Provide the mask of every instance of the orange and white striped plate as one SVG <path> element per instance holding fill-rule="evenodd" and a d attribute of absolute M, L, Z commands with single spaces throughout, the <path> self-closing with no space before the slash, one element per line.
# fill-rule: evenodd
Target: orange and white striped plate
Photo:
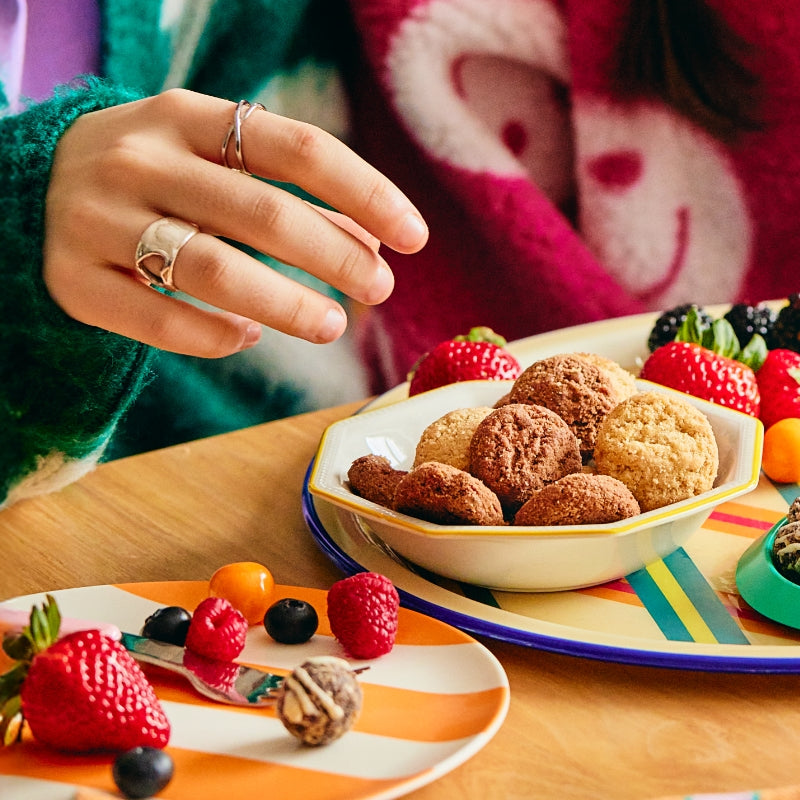
<path fill-rule="evenodd" d="M 167 800 L 263 799 L 380 800 L 398 797 L 439 778 L 471 757 L 493 737 L 505 718 L 509 701 L 508 681 L 500 664 L 485 647 L 457 629 L 408 609 L 401 609 L 397 641 L 390 654 L 367 662 L 351 662 L 356 666 L 370 665 L 360 678 L 364 692 L 364 705 L 354 728 L 333 744 L 315 749 L 303 746 L 287 733 L 271 709 L 243 709 L 202 700 L 183 679 L 156 668 L 146 669 L 173 727 L 168 749 L 175 762 L 175 777 L 158 797 Z M 21 742 L 0 751 L 0 800 L 72 800 L 79 786 L 114 792 L 109 756 L 66 756 L 41 747 L 27 734 Z M 181 605 L 191 610 L 207 595 L 207 582 L 168 582 L 89 587 L 52 592 L 65 616 L 111 623 L 137 633 L 146 617 L 161 605 Z M 312 602 L 320 617 L 319 632 L 304 645 L 280 645 L 271 640 L 260 626 L 251 628 L 241 661 L 284 674 L 310 656 L 324 654 L 344 655 L 327 624 L 325 591 L 277 585 L 275 597 L 293 596 Z M 43 594 L 12 599 L 3 605 L 24 610 L 43 600 Z"/>

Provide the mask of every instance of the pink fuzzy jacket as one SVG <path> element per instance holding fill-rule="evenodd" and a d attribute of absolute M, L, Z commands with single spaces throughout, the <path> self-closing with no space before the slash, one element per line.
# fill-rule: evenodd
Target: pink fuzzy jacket
<path fill-rule="evenodd" d="M 391 256 L 398 283 L 392 299 L 365 316 L 362 332 L 379 391 L 403 379 L 417 357 L 437 341 L 484 323 L 511 339 L 574 324 L 692 302 L 706 303 L 780 298 L 800 289 L 800 150 L 800 7 L 782 0 L 717 0 L 713 5 L 758 49 L 764 92 L 762 115 L 769 122 L 763 131 L 747 134 L 734 146 L 723 145 L 666 106 L 651 102 L 625 103 L 613 94 L 608 68 L 627 3 L 608 0 L 350 0 L 370 69 L 362 70 L 353 96 L 359 150 L 410 194 L 431 224 L 431 242 L 419 256 Z"/>

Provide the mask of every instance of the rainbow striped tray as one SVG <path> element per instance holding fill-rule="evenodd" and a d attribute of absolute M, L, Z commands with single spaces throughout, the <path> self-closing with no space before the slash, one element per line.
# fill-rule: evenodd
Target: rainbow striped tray
<path fill-rule="evenodd" d="M 333 800 L 390 800 L 430 783 L 469 759 L 493 737 L 505 718 L 509 702 L 508 680 L 501 665 L 485 647 L 464 633 L 432 618 L 401 608 L 396 644 L 389 654 L 367 662 L 352 662 L 370 668 L 359 676 L 365 699 L 355 727 L 333 744 L 316 748 L 303 746 L 284 729 L 271 707 L 254 709 L 215 704 L 197 695 L 183 679 L 157 668 L 145 668 L 170 720 L 172 731 L 168 749 L 175 763 L 175 777 L 158 796 L 172 800 L 260 800 L 266 798 Z M 114 793 L 109 755 L 65 755 L 47 749 L 26 735 L 21 743 L 0 749 L 0 800 L 74 800 L 78 786 Z M 128 631 L 139 631 L 145 618 L 159 606 L 177 604 L 192 610 L 207 594 L 208 582 L 169 582 L 90 587 L 53 592 L 64 615 L 110 623 Z M 319 631 L 304 645 L 280 645 L 271 640 L 260 626 L 251 628 L 241 661 L 284 675 L 311 655 L 344 655 L 331 634 L 326 615 L 326 592 L 312 588 L 276 586 L 276 597 L 294 596 L 313 604 L 320 618 Z M 25 610 L 44 598 L 41 594 L 8 601 L 2 605 Z"/>
<path fill-rule="evenodd" d="M 303 507 L 308 527 L 321 549 L 346 572 L 368 569 L 383 572 L 395 582 L 407 605 L 472 633 L 537 648 L 605 660 L 679 668 L 727 671 L 800 672 L 800 631 L 773 623 L 750 608 L 735 590 L 736 562 L 749 545 L 785 515 L 789 503 L 800 494 L 800 485 L 775 486 L 764 475 L 753 492 L 718 507 L 684 547 L 666 558 L 615 582 L 575 591 L 547 593 L 519 593 L 495 591 L 447 580 L 417 567 L 395 553 L 353 515 L 303 491 Z M 656 315 L 646 314 L 570 328 L 509 344 L 523 366 L 548 355 L 572 352 L 594 352 L 612 359 L 635 372 L 646 354 L 644 346 Z M 369 409 L 387 405 L 408 395 L 403 384 L 370 403 Z"/>

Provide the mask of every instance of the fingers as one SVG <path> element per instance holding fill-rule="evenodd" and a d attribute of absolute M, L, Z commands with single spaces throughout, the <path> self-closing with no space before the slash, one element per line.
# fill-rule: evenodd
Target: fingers
<path fill-rule="evenodd" d="M 90 281 L 78 282 L 71 297 L 67 300 L 65 310 L 76 319 L 161 349 L 187 355 L 210 358 L 224 357 L 257 344 L 261 334 L 261 326 L 253 321 L 230 313 L 216 312 L 194 306 L 155 291 L 139 281 L 128 271 L 106 268 L 96 272 Z"/>
<path fill-rule="evenodd" d="M 400 252 L 409 253 L 418 251 L 427 242 L 428 231 L 420 213 L 394 184 L 335 137 L 312 125 L 259 110 L 250 115 L 241 128 L 243 145 L 248 169 L 264 178 L 296 184 L 354 220 L 388 246 Z M 220 146 L 232 123 L 236 104 L 214 98 L 203 98 L 203 103 L 192 103 L 197 96 L 186 92 L 162 94 L 166 101 L 189 106 L 186 113 L 180 115 L 183 135 L 201 157 L 210 162 L 221 163 Z"/>
<path fill-rule="evenodd" d="M 376 239 L 353 221 L 311 205 L 279 188 L 190 156 L 173 156 L 171 169 L 165 174 L 157 174 L 156 164 L 145 169 L 152 172 L 145 185 L 158 185 L 163 199 L 153 211 L 159 216 L 172 216 L 195 223 L 204 231 L 210 231 L 268 254 L 282 262 L 298 267 L 363 304 L 372 305 L 385 301 L 393 289 L 394 279 L 391 270 L 376 250 Z M 188 269 L 185 262 L 176 268 L 175 284 L 196 296 L 183 276 Z M 127 249 L 135 246 L 141 231 L 131 228 L 131 239 L 120 239 Z M 241 308 L 221 305 L 239 313 L 246 313 Z M 115 256 L 121 259 L 128 256 L 121 249 Z M 205 293 L 201 299 L 213 302 Z"/>
<path fill-rule="evenodd" d="M 55 301 L 74 318 L 168 350 L 207 357 L 226 355 L 256 343 L 262 324 L 316 343 L 334 341 L 346 328 L 345 312 L 336 301 L 271 269 L 224 240 L 236 241 L 304 270 L 365 305 L 383 302 L 393 289 L 394 277 L 378 251 L 381 242 L 406 253 L 422 247 L 428 232 L 416 209 L 395 186 L 338 140 L 316 128 L 258 110 L 243 123 L 242 134 L 247 168 L 263 177 L 300 186 L 339 212 L 305 202 L 286 190 L 222 166 L 221 145 L 233 120 L 235 104 L 176 89 L 156 97 L 85 115 L 60 139 L 47 198 L 44 279 Z M 182 246 L 174 263 L 173 282 L 181 291 L 222 311 L 216 312 L 152 291 L 134 273 L 135 250 L 144 230 L 158 217 L 176 217 L 199 226 L 200 232 Z"/>

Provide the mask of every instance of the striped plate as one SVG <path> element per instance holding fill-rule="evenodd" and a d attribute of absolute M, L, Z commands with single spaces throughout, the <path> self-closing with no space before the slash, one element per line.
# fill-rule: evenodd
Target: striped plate
<path fill-rule="evenodd" d="M 763 474 L 756 490 L 718 506 L 682 549 L 626 577 L 598 586 L 568 592 L 522 593 L 496 591 L 444 579 L 405 561 L 351 514 L 305 492 L 303 502 L 306 521 L 320 548 L 343 570 L 353 572 L 364 568 L 382 572 L 393 580 L 407 606 L 436 617 L 473 634 L 552 651 L 610 661 L 711 671 L 778 672 L 800 673 L 800 632 L 767 620 L 747 605 L 735 587 L 735 569 L 739 558 L 749 545 L 786 514 L 789 503 L 800 494 L 800 485 L 773 485 Z M 612 359 L 636 374 L 647 353 L 646 341 L 658 314 L 644 314 L 573 327 L 520 340 L 509 345 L 523 368 L 541 358 L 561 353 L 592 352 Z M 374 399 L 367 408 L 379 408 L 408 397 L 405 383 Z M 711 307 L 707 309 L 719 317 L 726 307 Z"/>
<path fill-rule="evenodd" d="M 163 703 L 173 729 L 168 750 L 176 763 L 175 777 L 159 797 L 168 800 L 217 800 L 224 797 L 249 800 L 257 798 L 343 800 L 395 798 L 435 780 L 470 758 L 493 737 L 506 715 L 509 699 L 508 681 L 502 667 L 486 648 L 459 630 L 408 609 L 401 609 L 397 642 L 391 653 L 373 661 L 353 663 L 371 667 L 359 677 L 364 691 L 364 706 L 355 727 L 338 741 L 321 748 L 305 748 L 287 733 L 271 709 L 244 709 L 210 703 L 197 696 L 182 679 L 149 666 L 146 671 Z M 19 744 L 0 751 L 0 800 L 72 800 L 78 786 L 114 791 L 108 756 L 59 756 L 27 737 Z M 207 593 L 207 582 L 170 582 L 91 587 L 53 592 L 64 615 L 112 623 L 124 630 L 139 631 L 145 618 L 159 606 L 177 604 L 192 610 Z M 276 645 L 260 627 L 251 629 L 241 661 L 284 674 L 311 655 L 342 654 L 325 617 L 325 591 L 278 585 L 275 597 L 292 596 L 312 602 L 320 617 L 320 630 L 306 645 Z M 9 601 L 3 605 L 26 610 L 44 597 L 38 594 Z"/>

